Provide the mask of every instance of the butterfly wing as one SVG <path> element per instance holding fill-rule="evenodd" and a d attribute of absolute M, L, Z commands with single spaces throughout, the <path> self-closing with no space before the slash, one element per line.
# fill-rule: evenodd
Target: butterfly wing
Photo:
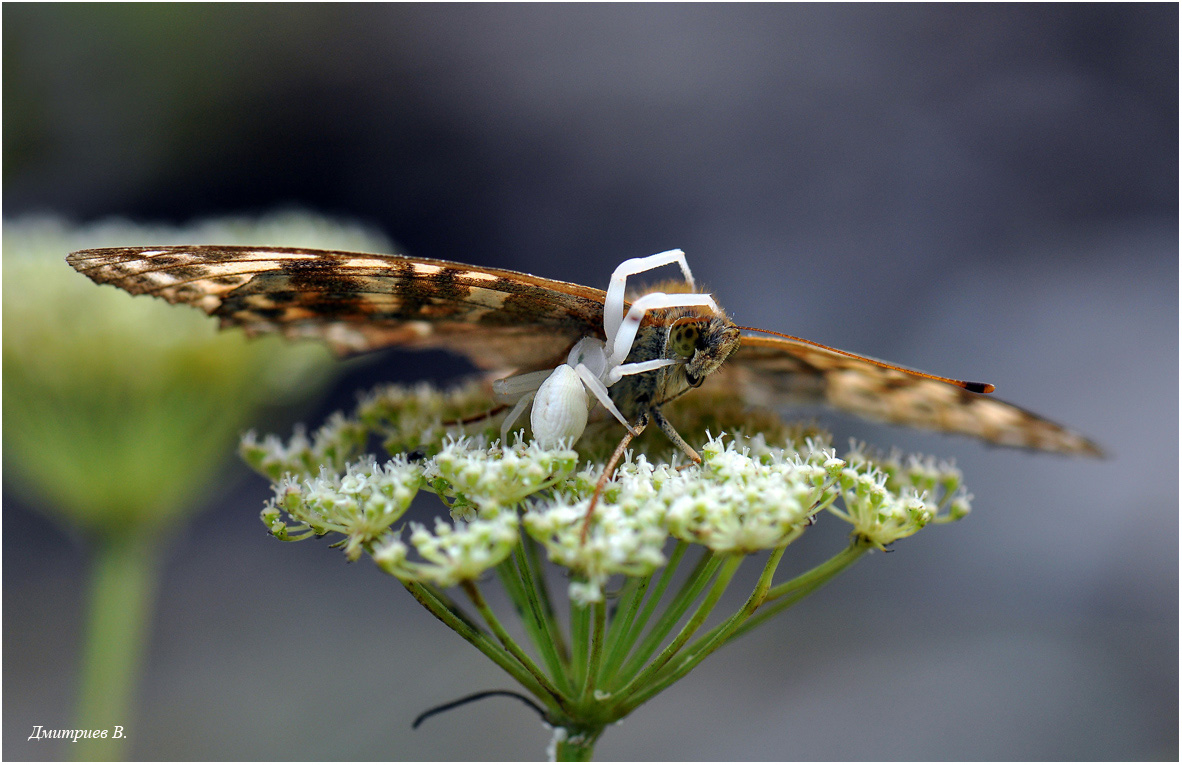
<path fill-rule="evenodd" d="M 231 246 L 164 246 L 94 249 L 71 253 L 68 263 L 98 284 L 111 284 L 134 294 L 148 294 L 195 306 L 220 319 L 223 327 L 242 326 L 249 335 L 276 332 L 292 338 L 324 339 L 340 356 L 394 346 L 416 349 L 441 348 L 464 354 L 480 368 L 538 368 L 557 365 L 576 341 L 587 335 L 603 337 L 604 291 L 502 269 L 484 268 L 440 260 L 298 248 Z"/>
<path fill-rule="evenodd" d="M 722 384 L 736 385 L 747 402 L 768 407 L 789 404 L 824 404 L 871 420 L 973 436 L 990 443 L 1053 452 L 1103 456 L 1099 447 L 1084 437 L 1012 404 L 893 366 L 886 367 L 801 340 L 743 334 L 740 346 L 716 376 Z"/>

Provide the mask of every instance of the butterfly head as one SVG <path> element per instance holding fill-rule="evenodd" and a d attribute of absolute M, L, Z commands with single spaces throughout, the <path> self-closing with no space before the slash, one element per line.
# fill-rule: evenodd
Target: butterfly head
<path fill-rule="evenodd" d="M 712 373 L 717 370 L 738 347 L 740 340 L 740 331 L 724 313 L 702 312 L 679 318 L 670 325 L 666 346 L 666 357 L 685 358 L 685 363 L 679 367 L 688 387 L 697 387 Z"/>

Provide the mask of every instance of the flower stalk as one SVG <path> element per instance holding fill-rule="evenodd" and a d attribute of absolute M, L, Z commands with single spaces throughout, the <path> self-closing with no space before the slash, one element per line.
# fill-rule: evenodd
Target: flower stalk
<path fill-rule="evenodd" d="M 156 587 L 161 545 L 151 534 L 109 535 L 93 544 L 94 559 L 89 589 L 87 622 L 75 719 L 90 729 L 113 729 L 117 726 L 125 726 L 130 714 L 144 658 Z M 83 738 L 78 741 L 70 755 L 80 761 L 118 761 L 126 758 L 127 738 Z"/>

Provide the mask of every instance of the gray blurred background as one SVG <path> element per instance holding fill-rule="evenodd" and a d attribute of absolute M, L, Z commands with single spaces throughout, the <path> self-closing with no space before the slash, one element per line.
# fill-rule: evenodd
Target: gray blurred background
<path fill-rule="evenodd" d="M 1178 759 L 1178 8 L 1174 5 L 259 5 L 5 5 L 3 9 L 3 215 L 53 211 L 83 222 L 115 215 L 164 222 L 293 206 L 360 220 L 386 231 L 409 254 L 517 269 L 601 287 L 618 261 L 678 246 L 735 319 L 945 374 L 997 383 L 999 396 L 1079 428 L 1112 454 L 1098 462 L 992 449 L 973 442 L 825 417 L 838 436 L 956 457 L 976 498 L 972 516 L 869 557 L 809 601 L 720 653 L 602 737 L 599 759 Z M 526 707 L 507 699 L 479 702 L 408 729 L 417 712 L 475 690 L 511 686 L 495 667 L 423 611 L 395 581 L 318 543 L 277 544 L 256 520 L 268 487 L 239 469 L 168 557 L 131 753 L 143 759 L 540 759 L 549 736 Z M 26 739 L 34 726 L 69 727 L 79 634 L 84 547 L 4 494 L 4 758 L 57 759 L 69 750 Z M 308 419 L 351 404 L 353 390 L 384 380 L 447 379 L 468 369 L 447 355 L 386 353 L 342 382 Z M 840 549 L 844 531 L 824 521 L 786 555 L 785 572 Z"/>

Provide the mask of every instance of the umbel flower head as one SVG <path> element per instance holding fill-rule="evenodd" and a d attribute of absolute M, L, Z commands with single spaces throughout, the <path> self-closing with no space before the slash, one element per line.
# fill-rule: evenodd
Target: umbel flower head
<path fill-rule="evenodd" d="M 299 430 L 288 440 L 247 434 L 240 449 L 247 462 L 274 481 L 274 495 L 261 514 L 272 535 L 290 541 L 335 534 L 350 561 L 366 555 L 405 586 L 417 600 L 521 682 L 555 732 L 554 754 L 561 759 L 586 757 L 602 729 L 677 680 L 717 648 L 809 594 L 869 550 L 881 550 L 927 526 L 964 517 L 971 502 L 954 465 L 929 458 L 877 454 L 860 444 L 840 455 L 824 433 L 786 426 L 764 412 L 736 416 L 731 434 L 704 432 L 699 441 L 702 464 L 676 464 L 668 446 L 627 453 L 611 476 L 605 477 L 602 456 L 610 447 L 610 435 L 585 435 L 577 452 L 566 442 L 546 449 L 517 435 L 510 444 L 499 443 L 497 420 L 475 416 L 494 407 L 485 385 L 476 382 L 451 390 L 390 385 L 363 396 L 353 416 L 335 415 L 311 437 Z M 777 584 L 774 575 L 787 547 L 824 514 L 850 524 L 850 544 L 830 561 Z M 712 612 L 740 564 L 752 558 L 764 569 L 741 611 L 719 620 Z M 510 635 L 481 593 L 491 571 L 506 589 L 533 647 L 532 654 Z M 718 406 L 690 401 L 671 408 L 678 421 L 717 427 Z M 436 495 L 443 511 L 429 524 L 404 519 L 417 494 Z M 567 609 L 552 597 L 544 558 L 566 574 Z M 460 587 L 481 619 L 466 613 L 444 589 Z M 365 453 L 370 441 L 381 441 L 388 455 Z M 693 566 L 680 565 L 699 550 Z M 558 624 L 565 609 L 570 626 Z"/>
<path fill-rule="evenodd" d="M 612 575 L 646 576 L 667 562 L 663 552 L 670 539 L 702 546 L 715 553 L 747 555 L 785 547 L 826 511 L 850 523 L 853 535 L 881 550 L 931 523 L 957 519 L 968 512 L 970 498 L 960 486 L 960 474 L 952 464 L 919 457 L 875 456 L 859 445 L 840 458 L 823 433 L 771 446 L 764 437 L 707 435 L 700 465 L 675 465 L 629 451 L 601 494 L 585 537 L 583 525 L 603 464 L 580 463 L 577 452 L 565 445 L 549 449 L 519 439 L 505 448 L 486 433 L 462 435 L 461 425 L 448 429 L 447 421 L 492 405 L 479 383 L 444 393 L 428 386 L 388 386 L 364 397 L 353 419 L 337 414 L 310 439 L 299 429 L 289 441 L 247 434 L 240 449 L 246 461 L 274 481 L 275 496 L 262 513 L 270 531 L 286 541 L 339 532 L 350 560 L 369 552 L 386 570 L 402 579 L 419 579 L 446 586 L 479 576 L 505 558 L 487 551 L 516 541 L 517 528 L 542 545 L 550 559 L 573 574 L 572 595 L 584 602 L 602 601 L 602 587 Z M 409 546 L 438 567 L 391 566 L 410 552 L 397 525 L 420 490 L 443 498 L 451 521 L 439 519 L 432 533 L 413 523 Z M 405 450 L 383 461 L 362 452 L 370 432 Z M 445 547 L 453 568 L 441 574 L 439 559 Z"/>

